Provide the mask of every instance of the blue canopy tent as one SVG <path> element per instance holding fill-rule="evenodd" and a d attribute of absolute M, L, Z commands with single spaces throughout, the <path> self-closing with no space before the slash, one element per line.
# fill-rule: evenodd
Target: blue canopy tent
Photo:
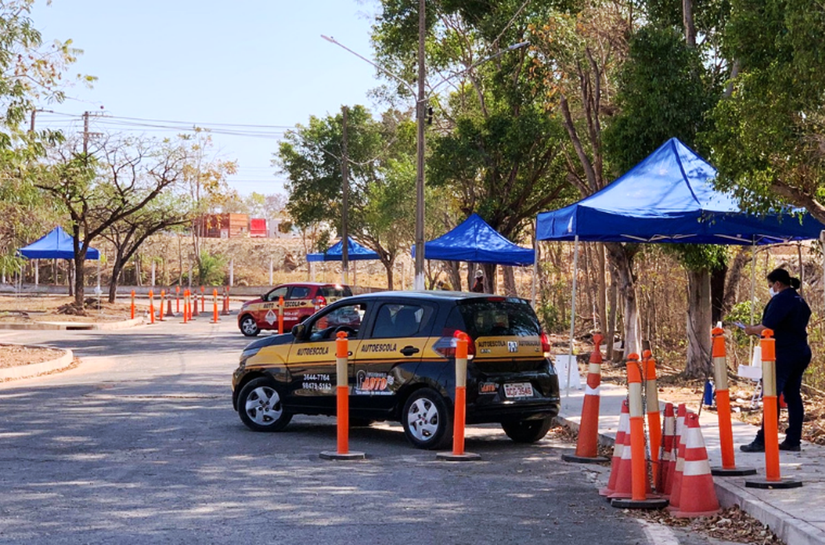
<path fill-rule="evenodd" d="M 367 249 L 347 236 L 347 257 L 349 262 L 364 260 L 375 260 L 379 259 L 379 255 L 374 251 Z M 324 252 L 320 253 L 307 254 L 307 260 L 309 263 L 331 261 L 343 261 L 343 240 L 340 240 Z M 355 265 L 353 262 L 353 284 L 355 284 L 356 272 Z M 348 279 L 344 278 L 342 281 L 346 283 Z"/>
<path fill-rule="evenodd" d="M 447 233 L 431 241 L 426 242 L 424 246 L 426 259 L 433 260 L 462 261 L 517 266 L 533 265 L 535 261 L 535 250 L 515 245 L 492 228 L 479 215 L 474 213 L 463 222 Z M 413 258 L 416 250 L 413 246 Z"/>
<path fill-rule="evenodd" d="M 64 259 L 71 260 L 75 257 L 73 242 L 73 237 L 65 232 L 61 227 L 57 227 L 40 239 L 25 247 L 19 249 L 20 254 L 29 259 Z M 99 260 L 99 250 L 90 247 L 87 251 L 86 255 L 86 259 L 91 260 Z"/>
<path fill-rule="evenodd" d="M 347 239 L 348 261 L 369 260 L 374 260 L 379 259 L 379 255 L 375 252 L 364 247 L 348 237 Z M 342 261 L 343 245 L 342 239 L 329 248 L 324 252 L 320 253 L 307 254 L 307 262 L 336 261 Z"/>
<path fill-rule="evenodd" d="M 19 249 L 18 252 L 23 256 L 29 259 L 60 259 L 73 260 L 75 256 L 74 247 L 74 240 L 72 236 L 65 232 L 62 228 L 58 226 L 43 237 L 29 245 Z M 99 260 L 100 256 L 98 249 L 89 247 L 85 256 L 87 260 Z M 39 282 L 39 275 L 37 265 L 35 261 L 35 287 Z M 100 272 L 98 267 L 98 292 L 100 283 Z"/>
<path fill-rule="evenodd" d="M 755 215 L 743 212 L 734 196 L 716 190 L 712 184 L 718 172 L 701 157 L 676 138 L 671 138 L 632 169 L 602 190 L 570 206 L 538 215 L 536 229 L 538 240 L 575 241 L 574 271 L 577 267 L 579 241 L 657 243 L 684 243 L 762 245 L 818 238 L 825 226 L 806 213 L 794 209 L 765 215 Z M 571 313 L 575 313 L 576 275 L 573 279 L 573 302 Z M 572 350 L 573 324 L 571 320 L 571 354 Z"/>

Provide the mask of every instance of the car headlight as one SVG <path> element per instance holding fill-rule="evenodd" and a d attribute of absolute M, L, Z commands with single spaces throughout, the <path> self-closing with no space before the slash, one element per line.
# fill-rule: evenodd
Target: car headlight
<path fill-rule="evenodd" d="M 248 348 L 244 350 L 241 354 L 239 362 L 239 366 L 243 367 L 248 359 L 256 355 L 260 350 L 259 346 L 254 348 Z"/>

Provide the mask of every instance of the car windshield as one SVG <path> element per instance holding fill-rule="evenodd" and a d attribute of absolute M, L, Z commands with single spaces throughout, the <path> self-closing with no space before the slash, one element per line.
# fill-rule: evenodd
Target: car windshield
<path fill-rule="evenodd" d="M 326 298 L 339 298 L 348 296 L 352 295 L 349 288 L 341 287 L 326 286 L 319 289 L 319 294 Z"/>
<path fill-rule="evenodd" d="M 465 301 L 458 305 L 458 310 L 463 320 L 466 331 L 473 338 L 489 336 L 539 336 L 541 332 L 541 327 L 535 314 L 527 301 L 521 299 L 509 298 L 504 300 L 498 299 L 494 300 L 476 299 Z M 462 326 L 451 320 L 457 329 Z"/>

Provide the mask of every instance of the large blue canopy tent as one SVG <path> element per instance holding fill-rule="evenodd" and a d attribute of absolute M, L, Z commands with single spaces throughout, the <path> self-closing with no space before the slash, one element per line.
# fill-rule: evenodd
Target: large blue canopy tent
<path fill-rule="evenodd" d="M 74 238 L 58 226 L 43 237 L 32 243 L 18 250 L 21 255 L 29 259 L 60 259 L 73 260 L 75 256 L 74 247 Z M 99 250 L 89 247 L 85 256 L 87 260 L 100 260 Z M 39 276 L 37 268 L 35 270 L 35 286 L 39 281 Z M 100 273 L 98 268 L 98 290 L 100 282 Z"/>
<path fill-rule="evenodd" d="M 715 190 L 713 183 L 718 171 L 677 138 L 671 138 L 628 172 L 598 192 L 567 207 L 538 215 L 536 229 L 538 240 L 575 241 L 574 271 L 577 267 L 578 241 L 662 243 L 687 243 L 760 245 L 814 239 L 819 237 L 825 226 L 806 213 L 795 209 L 763 215 L 750 214 L 742 211 L 735 196 Z M 572 316 L 575 311 L 576 276 L 574 274 Z M 573 324 L 571 320 L 571 354 L 572 350 Z"/>
<path fill-rule="evenodd" d="M 349 237 L 347 237 L 347 254 L 348 262 L 367 260 L 375 260 L 379 259 L 379 255 L 375 252 L 361 245 Z M 325 252 L 319 253 L 307 254 L 307 260 L 309 263 L 331 261 L 343 261 L 343 240 L 339 240 L 337 243 L 330 247 Z M 356 272 L 355 265 L 353 262 L 353 284 L 355 284 Z M 346 277 L 342 281 L 347 282 Z"/>
<path fill-rule="evenodd" d="M 473 213 L 463 222 L 447 233 L 431 241 L 426 242 L 424 246 L 426 259 L 433 260 L 461 261 L 516 266 L 533 265 L 535 260 L 535 254 L 534 250 L 515 245 L 492 228 L 477 214 Z M 413 258 L 416 250 L 413 246 Z"/>

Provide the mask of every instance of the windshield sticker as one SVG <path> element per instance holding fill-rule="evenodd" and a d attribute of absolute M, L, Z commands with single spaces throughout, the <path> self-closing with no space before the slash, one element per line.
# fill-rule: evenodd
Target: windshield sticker
<path fill-rule="evenodd" d="M 389 389 L 394 383 L 394 377 L 385 373 L 367 372 L 361 369 L 356 376 L 356 385 L 354 393 L 358 395 L 391 395 L 394 393 Z"/>

